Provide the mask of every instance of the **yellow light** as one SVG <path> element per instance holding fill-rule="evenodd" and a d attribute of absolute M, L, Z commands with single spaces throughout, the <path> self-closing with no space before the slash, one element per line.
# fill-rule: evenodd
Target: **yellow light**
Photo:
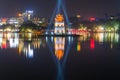
<path fill-rule="evenodd" d="M 21 17 L 22 15 L 23 14 L 19 13 L 18 16 Z"/>
<path fill-rule="evenodd" d="M 77 49 L 78 53 L 79 52 L 81 51 L 81 47 L 80 42 L 78 42 Z"/>
<path fill-rule="evenodd" d="M 55 54 L 59 61 L 60 59 L 61 61 L 61 57 L 62 58 L 64 54 L 63 50 L 57 50 L 55 53 Z"/>
<path fill-rule="evenodd" d="M 57 15 L 56 16 L 55 21 L 58 22 L 63 22 L 64 20 L 63 15 L 59 14 Z"/>
<path fill-rule="evenodd" d="M 32 30 L 31 29 L 27 29 L 28 32 L 32 32 Z"/>
<path fill-rule="evenodd" d="M 77 15 L 77 18 L 81 18 L 81 16 L 79 15 Z"/>

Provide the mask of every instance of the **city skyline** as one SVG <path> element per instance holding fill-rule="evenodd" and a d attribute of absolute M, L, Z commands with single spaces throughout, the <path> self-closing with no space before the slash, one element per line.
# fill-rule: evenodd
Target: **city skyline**
<path fill-rule="evenodd" d="M 89 1 L 90 0 L 66 0 L 66 2 L 67 12 L 69 16 L 74 16 L 78 14 L 79 14 L 85 18 L 86 19 L 90 18 L 91 17 L 104 17 L 105 12 L 106 13 L 110 15 L 116 15 L 114 14 L 119 13 L 120 8 L 119 3 L 120 1 L 118 0 L 105 0 L 107 1 L 101 0 L 96 0 L 98 1 L 93 0 Z M 46 0 L 33 0 L 35 1 L 31 0 L 32 1 L 28 0 L 23 1 L 19 0 L 11 0 L 11 2 L 10 2 L 7 0 L 1 0 L 0 3 L 0 17 L 16 17 L 18 13 L 26 10 L 34 10 L 36 16 L 41 17 L 46 17 L 50 18 L 52 14 L 57 3 L 57 0 L 50 0 L 52 1 Z"/>

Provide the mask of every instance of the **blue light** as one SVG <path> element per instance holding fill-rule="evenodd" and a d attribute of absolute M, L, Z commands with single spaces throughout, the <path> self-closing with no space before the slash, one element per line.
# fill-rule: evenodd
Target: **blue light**
<path fill-rule="evenodd" d="M 54 18 L 56 15 L 57 14 L 62 13 L 62 11 L 63 11 L 67 25 L 69 26 L 67 27 L 71 27 L 68 17 L 65 5 L 65 0 L 57 0 L 57 4 L 55 8 L 49 23 L 49 25 L 47 29 L 50 29 L 52 23 L 54 23 Z"/>
<path fill-rule="evenodd" d="M 33 10 L 29 10 L 27 11 L 26 12 L 26 13 L 33 14 Z"/>

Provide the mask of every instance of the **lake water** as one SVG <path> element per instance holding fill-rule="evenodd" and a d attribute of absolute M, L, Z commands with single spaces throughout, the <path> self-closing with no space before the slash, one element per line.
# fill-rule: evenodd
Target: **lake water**
<path fill-rule="evenodd" d="M 111 79 L 114 80 L 119 80 L 120 78 L 120 34 L 118 33 L 84 33 L 83 36 L 75 37 L 70 36 L 66 37 L 40 37 L 38 38 L 32 37 L 32 34 L 25 34 L 21 36 L 19 34 L 15 33 L 0 33 L 0 80 L 19 80 L 17 79 L 24 80 L 30 80 L 28 79 L 37 80 L 107 80 Z"/>

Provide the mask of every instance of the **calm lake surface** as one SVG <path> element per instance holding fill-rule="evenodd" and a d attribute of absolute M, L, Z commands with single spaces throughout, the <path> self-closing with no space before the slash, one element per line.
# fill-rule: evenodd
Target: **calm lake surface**
<path fill-rule="evenodd" d="M 120 80 L 120 34 L 118 33 L 84 33 L 83 36 L 75 37 L 70 36 L 66 37 L 43 37 L 35 38 L 31 36 L 33 35 L 29 33 L 20 36 L 19 34 L 15 33 L 0 33 L 0 80 L 19 80 L 17 79 L 24 80 L 30 80 L 28 79 L 37 80 L 110 80 L 108 79 L 116 80 Z"/>

